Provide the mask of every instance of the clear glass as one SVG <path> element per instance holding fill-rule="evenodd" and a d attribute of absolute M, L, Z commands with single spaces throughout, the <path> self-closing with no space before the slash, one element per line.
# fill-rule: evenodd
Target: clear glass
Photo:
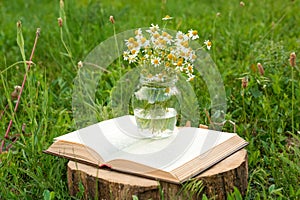
<path fill-rule="evenodd" d="M 132 105 L 136 121 L 139 131 L 141 135 L 148 138 L 152 138 L 156 139 L 168 137 L 172 135 L 176 126 L 177 118 L 179 114 L 179 102 L 177 96 L 179 95 L 179 91 L 176 86 L 177 76 L 175 75 L 168 77 L 159 78 L 158 76 L 154 77 L 146 77 L 141 74 L 140 77 L 140 81 L 137 89 L 134 93 L 132 97 Z"/>

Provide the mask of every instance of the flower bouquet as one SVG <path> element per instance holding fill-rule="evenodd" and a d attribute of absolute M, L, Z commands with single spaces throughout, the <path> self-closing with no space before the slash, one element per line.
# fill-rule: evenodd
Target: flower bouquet
<path fill-rule="evenodd" d="M 197 57 L 194 50 L 190 45 L 191 41 L 199 39 L 197 31 L 192 29 L 185 33 L 179 31 L 175 33 L 170 30 L 162 29 L 157 25 L 151 24 L 151 27 L 143 32 L 140 28 L 134 31 L 135 36 L 124 41 L 127 48 L 123 53 L 123 59 L 130 64 L 137 64 L 140 69 L 140 83 L 137 89 L 132 96 L 132 105 L 138 128 L 143 136 L 154 138 L 163 138 L 172 135 L 175 127 L 180 108 L 179 101 L 179 96 L 180 92 L 176 86 L 177 76 L 180 73 L 185 75 L 188 81 L 195 79 L 193 63 Z M 209 50 L 211 46 L 210 41 L 206 40 L 204 43 Z M 167 16 L 163 20 L 171 19 L 171 17 Z"/>

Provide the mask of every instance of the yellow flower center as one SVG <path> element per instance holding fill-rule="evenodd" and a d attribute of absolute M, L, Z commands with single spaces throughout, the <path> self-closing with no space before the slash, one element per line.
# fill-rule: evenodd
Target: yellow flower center
<path fill-rule="evenodd" d="M 167 55 L 167 58 L 170 60 L 174 57 L 171 53 Z"/>
<path fill-rule="evenodd" d="M 134 47 L 138 47 L 139 45 L 140 44 L 136 41 L 134 41 Z"/>
<path fill-rule="evenodd" d="M 181 42 L 181 45 L 186 48 L 189 46 L 188 41 L 185 41 Z"/>
<path fill-rule="evenodd" d="M 153 33 L 153 37 L 156 39 L 160 37 L 160 34 L 159 33 L 155 33 L 154 35 Z"/>
<path fill-rule="evenodd" d="M 131 54 L 135 54 L 136 52 L 136 50 L 134 48 L 132 51 L 131 49 Z"/>
<path fill-rule="evenodd" d="M 167 42 L 163 39 L 159 39 L 159 43 L 162 45 L 165 45 L 166 43 Z"/>
<path fill-rule="evenodd" d="M 168 86 L 165 90 L 165 93 L 169 93 L 170 92 L 170 88 Z"/>
<path fill-rule="evenodd" d="M 207 43 L 207 46 L 211 46 L 212 44 L 209 40 Z"/>
<path fill-rule="evenodd" d="M 195 37 L 198 33 L 197 30 L 193 30 L 192 33 Z"/>
<path fill-rule="evenodd" d="M 177 63 L 177 66 L 182 66 L 182 61 L 180 59 Z"/>
<path fill-rule="evenodd" d="M 179 35 L 178 38 L 179 40 L 183 39 L 183 35 Z"/>
<path fill-rule="evenodd" d="M 141 39 L 141 43 L 144 44 L 145 43 L 147 39 L 144 37 L 142 38 Z"/>
<path fill-rule="evenodd" d="M 155 65 L 159 64 L 159 60 L 158 59 L 154 59 L 153 62 Z"/>
<path fill-rule="evenodd" d="M 135 41 L 133 37 L 130 37 L 128 40 L 129 43 L 133 43 Z"/>

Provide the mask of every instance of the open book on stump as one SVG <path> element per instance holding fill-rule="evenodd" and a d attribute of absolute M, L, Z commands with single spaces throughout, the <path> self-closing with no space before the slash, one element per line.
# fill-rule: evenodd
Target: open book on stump
<path fill-rule="evenodd" d="M 248 143 L 236 134 L 191 127 L 185 127 L 177 128 L 173 135 L 164 139 L 146 139 L 139 136 L 134 117 L 128 115 L 100 122 L 56 138 L 53 144 L 44 152 L 50 154 L 66 158 L 71 160 L 98 167 L 104 167 L 123 172 L 160 180 L 176 183 L 181 183 L 197 175 L 246 146 Z"/>

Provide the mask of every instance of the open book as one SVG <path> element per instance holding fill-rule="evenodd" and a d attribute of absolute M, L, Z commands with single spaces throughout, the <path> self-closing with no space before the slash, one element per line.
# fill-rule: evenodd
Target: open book
<path fill-rule="evenodd" d="M 56 138 L 53 144 L 43 152 L 98 167 L 105 167 L 122 172 L 129 173 L 150 178 L 176 183 L 181 183 L 197 175 L 239 150 L 245 147 L 248 143 L 236 134 L 191 127 L 185 127 L 177 128 L 173 136 L 163 139 L 146 139 L 139 136 L 134 117 L 128 115 L 101 122 Z"/>

